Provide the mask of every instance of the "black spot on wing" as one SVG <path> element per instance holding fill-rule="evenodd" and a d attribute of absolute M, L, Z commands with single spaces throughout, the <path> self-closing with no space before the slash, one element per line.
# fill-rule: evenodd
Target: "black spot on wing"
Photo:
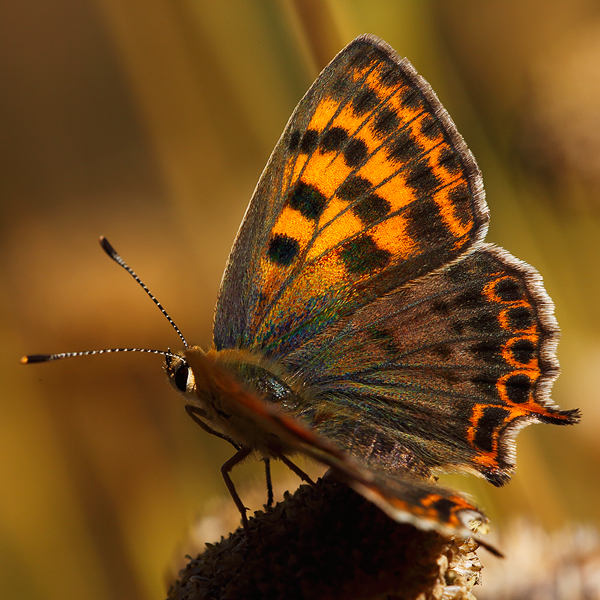
<path fill-rule="evenodd" d="M 532 389 L 532 382 L 528 376 L 524 374 L 516 374 L 511 376 L 506 380 L 505 387 L 506 393 L 510 401 L 517 403 L 524 403 L 528 401 L 531 389 Z"/>
<path fill-rule="evenodd" d="M 360 218 L 364 225 L 368 225 L 386 216 L 391 211 L 391 205 L 387 200 L 376 194 L 369 194 L 352 207 L 352 211 Z"/>
<path fill-rule="evenodd" d="M 512 277 L 505 277 L 496 283 L 494 290 L 495 292 L 501 300 L 506 302 L 517 301 L 524 297 L 524 291 L 519 281 Z"/>
<path fill-rule="evenodd" d="M 379 102 L 379 98 L 374 90 L 367 88 L 357 94 L 352 100 L 352 106 L 354 111 L 357 115 L 361 115 L 374 109 Z"/>
<path fill-rule="evenodd" d="M 372 128 L 375 134 L 382 137 L 390 135 L 399 128 L 400 119 L 394 110 L 386 107 L 378 112 L 374 119 Z"/>
<path fill-rule="evenodd" d="M 366 179 L 359 176 L 351 176 L 346 179 L 336 192 L 337 196 L 346 201 L 351 202 L 355 200 L 366 193 L 372 186 L 369 180 Z"/>
<path fill-rule="evenodd" d="M 432 200 L 428 198 L 423 198 L 422 200 L 411 203 L 406 212 L 407 231 L 411 238 L 421 245 L 434 246 L 448 239 L 450 235 L 441 218 L 438 205 Z"/>
<path fill-rule="evenodd" d="M 446 360 L 452 355 L 452 349 L 450 345 L 441 343 L 436 345 L 432 348 L 434 353 L 441 359 Z"/>
<path fill-rule="evenodd" d="M 514 330 L 524 330 L 530 328 L 534 322 L 534 316 L 532 311 L 527 306 L 520 306 L 508 310 L 508 318 L 509 326 Z"/>
<path fill-rule="evenodd" d="M 420 162 L 409 169 L 406 180 L 406 184 L 413 189 L 421 194 L 427 195 L 430 194 L 440 186 L 440 181 L 435 175 L 431 166 L 426 162 Z"/>
<path fill-rule="evenodd" d="M 345 243 L 340 250 L 340 255 L 344 263 L 346 268 L 350 273 L 358 275 L 363 275 L 379 269 L 385 268 L 389 263 L 391 259 L 391 253 L 384 249 L 380 249 L 372 238 L 366 234 Z"/>
<path fill-rule="evenodd" d="M 473 279 L 470 274 L 464 267 L 464 264 L 461 262 L 457 262 L 446 269 L 445 276 L 452 285 L 461 284 L 466 281 L 467 282 Z"/>
<path fill-rule="evenodd" d="M 288 236 L 281 234 L 276 234 L 270 239 L 267 255 L 270 261 L 281 266 L 289 266 L 297 255 L 299 251 L 299 245 L 298 241 Z"/>
<path fill-rule="evenodd" d="M 437 299 L 433 302 L 432 307 L 434 311 L 442 315 L 446 316 L 450 314 L 450 310 L 451 308 L 450 304 L 446 301 Z"/>
<path fill-rule="evenodd" d="M 306 153 L 310 153 L 314 151 L 317 146 L 319 133 L 316 130 L 308 129 L 304 134 L 300 143 L 300 148 L 301 152 Z"/>
<path fill-rule="evenodd" d="M 461 160 L 457 152 L 449 147 L 445 147 L 440 153 L 438 160 L 439 164 L 443 166 L 449 173 L 454 175 L 458 173 L 462 167 Z"/>
<path fill-rule="evenodd" d="M 455 302 L 458 307 L 465 308 L 476 309 L 483 304 L 484 300 L 481 289 L 477 287 L 469 287 L 463 291 L 463 292 L 456 296 Z"/>
<path fill-rule="evenodd" d="M 473 354 L 477 359 L 482 360 L 487 363 L 497 364 L 503 362 L 498 344 L 492 340 L 484 340 L 473 345 L 470 349 Z"/>
<path fill-rule="evenodd" d="M 400 98 L 402 106 L 406 108 L 416 110 L 424 108 L 424 101 L 423 97 L 421 93 L 417 88 L 411 87 L 407 85 L 400 93 Z"/>
<path fill-rule="evenodd" d="M 411 135 L 409 131 L 403 130 L 404 131 L 399 131 L 394 140 L 387 149 L 387 155 L 389 159 L 395 162 L 406 162 L 419 156 L 423 151 L 423 149 Z"/>
<path fill-rule="evenodd" d="M 384 69 L 381 73 L 380 78 L 380 83 L 385 87 L 396 87 L 403 83 L 404 78 L 402 73 L 396 65 L 390 65 Z"/>
<path fill-rule="evenodd" d="M 492 452 L 494 449 L 494 433 L 504 421 L 507 414 L 507 410 L 499 407 L 489 406 L 484 408 L 483 413 L 477 424 L 475 433 L 474 444 L 479 448 L 485 452 Z"/>
<path fill-rule="evenodd" d="M 466 320 L 466 324 L 472 331 L 484 334 L 495 335 L 505 333 L 498 321 L 496 313 L 492 310 L 484 310 L 480 308 L 473 316 Z"/>
<path fill-rule="evenodd" d="M 421 133 L 430 139 L 435 140 L 441 134 L 441 130 L 438 122 L 430 115 L 423 116 L 420 126 Z"/>
<path fill-rule="evenodd" d="M 339 151 L 348 138 L 348 132 L 341 127 L 333 127 L 325 132 L 321 140 L 320 145 L 321 149 L 325 152 Z"/>
<path fill-rule="evenodd" d="M 516 362 L 523 364 L 529 363 L 534 356 L 536 351 L 536 346 L 530 339 L 519 339 L 510 346 L 511 354 Z"/>
<path fill-rule="evenodd" d="M 288 149 L 293 152 L 297 150 L 299 146 L 301 137 L 301 133 L 297 130 L 296 130 L 291 133 L 288 143 Z"/>
<path fill-rule="evenodd" d="M 316 188 L 301 181 L 296 186 L 290 195 L 289 200 L 289 206 L 298 211 L 306 218 L 317 222 L 325 207 L 327 200 L 323 194 Z"/>
<path fill-rule="evenodd" d="M 460 184 L 454 188 L 448 193 L 448 197 L 452 204 L 453 208 L 453 216 L 457 219 L 464 228 L 468 228 L 472 223 L 472 200 L 466 184 Z"/>
<path fill-rule="evenodd" d="M 344 158 L 348 166 L 353 168 L 356 167 L 362 163 L 368 154 L 368 149 L 366 144 L 362 139 L 354 138 L 349 141 L 343 151 Z"/>
<path fill-rule="evenodd" d="M 454 384 L 460 381 L 460 380 L 459 376 L 455 373 L 451 371 L 441 371 L 440 374 L 443 379 L 448 383 L 450 384 Z"/>
<path fill-rule="evenodd" d="M 450 521 L 453 510 L 456 506 L 455 502 L 447 498 L 440 498 L 430 505 L 429 508 L 437 512 L 439 521 L 443 523 L 447 523 Z"/>

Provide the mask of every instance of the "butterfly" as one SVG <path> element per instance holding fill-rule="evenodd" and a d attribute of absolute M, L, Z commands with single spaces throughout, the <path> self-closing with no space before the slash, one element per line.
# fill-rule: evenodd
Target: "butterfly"
<path fill-rule="evenodd" d="M 228 472 L 250 455 L 279 460 L 307 479 L 289 458 L 301 453 L 330 467 L 338 476 L 396 520 L 446 535 L 472 536 L 475 525 L 488 519 L 465 497 L 434 482 L 436 472 L 466 472 L 482 476 L 497 487 L 509 481 L 515 467 L 515 437 L 519 430 L 530 423 L 572 424 L 580 418 L 577 410 L 562 411 L 550 400 L 550 389 L 559 372 L 555 353 L 559 332 L 552 305 L 538 272 L 503 249 L 484 242 L 489 218 L 480 171 L 469 149 L 428 83 L 383 40 L 364 34 L 345 47 L 322 72 L 295 109 L 260 178 L 229 257 L 215 311 L 212 348 L 190 347 L 172 321 L 186 347 L 182 353 L 142 350 L 165 354 L 165 369 L 172 385 L 185 396 L 187 412 L 202 428 L 234 445 L 235 455 L 221 467 L 225 482 L 248 528 L 247 513 Z M 141 282 L 103 237 L 102 248 Z M 24 357 L 27 363 L 85 353 Z"/>

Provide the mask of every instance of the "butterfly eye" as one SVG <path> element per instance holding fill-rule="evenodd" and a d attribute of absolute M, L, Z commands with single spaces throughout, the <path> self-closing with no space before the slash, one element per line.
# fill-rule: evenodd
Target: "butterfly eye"
<path fill-rule="evenodd" d="M 175 386 L 182 392 L 186 392 L 188 387 L 189 375 L 189 366 L 184 362 L 176 371 L 174 376 Z"/>

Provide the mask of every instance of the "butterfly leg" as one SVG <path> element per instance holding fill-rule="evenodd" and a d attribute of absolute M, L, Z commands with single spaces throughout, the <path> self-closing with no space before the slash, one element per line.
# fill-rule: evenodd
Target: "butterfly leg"
<path fill-rule="evenodd" d="M 309 484 L 314 488 L 317 489 L 316 485 L 309 476 L 296 465 L 286 457 L 282 454 L 278 454 L 277 457 L 280 460 L 293 472 L 302 480 Z"/>
<path fill-rule="evenodd" d="M 264 457 L 263 459 L 265 466 L 265 471 L 267 491 L 267 506 L 270 507 L 273 505 L 274 498 L 273 491 L 271 473 L 270 463 L 270 459 Z"/>
<path fill-rule="evenodd" d="M 245 459 L 252 451 L 252 449 L 248 447 L 241 447 L 233 457 L 232 457 L 221 466 L 221 473 L 230 494 L 242 517 L 242 524 L 247 535 L 248 533 L 248 520 L 246 514 L 247 509 L 243 504 L 235 488 L 235 486 L 229 475 L 229 473 L 233 467 Z"/>
<path fill-rule="evenodd" d="M 235 449 L 239 451 L 241 447 L 227 435 L 217 431 L 212 428 L 199 417 L 207 418 L 205 412 L 200 408 L 193 405 L 186 405 L 185 408 L 187 413 L 197 425 L 199 425 L 202 429 L 208 433 L 226 441 L 233 445 Z"/>

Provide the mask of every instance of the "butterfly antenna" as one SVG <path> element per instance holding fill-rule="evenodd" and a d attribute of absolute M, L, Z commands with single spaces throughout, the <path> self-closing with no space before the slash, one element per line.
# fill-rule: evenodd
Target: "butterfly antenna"
<path fill-rule="evenodd" d="M 108 255 L 112 259 L 129 273 L 144 290 L 156 305 L 169 322 L 181 339 L 186 349 L 190 347 L 181 332 L 173 320 L 161 304 L 139 277 L 127 264 L 112 246 L 104 236 L 100 236 L 100 244 L 103 249 Z"/>
<path fill-rule="evenodd" d="M 178 356 L 170 351 L 164 351 L 151 349 L 137 348 L 115 348 L 111 349 L 105 349 L 73 352 L 49 354 L 29 355 L 21 358 L 21 363 L 26 364 L 46 362 L 58 360 L 64 358 L 122 352 L 138 352 L 156 354 L 162 355 L 169 358 L 178 358 Z M 100 236 L 100 244 L 104 251 L 116 262 L 128 272 L 145 291 L 173 327 L 183 342 L 185 348 L 189 348 L 187 341 L 168 313 L 135 272 L 129 267 L 104 236 Z"/>
<path fill-rule="evenodd" d="M 137 352 L 159 354 L 167 357 L 178 358 L 177 355 L 169 351 L 164 351 L 140 348 L 115 348 L 111 349 L 105 349 L 73 352 L 49 354 L 32 355 L 28 355 L 21 358 L 21 364 L 28 364 L 46 362 L 58 360 L 66 358 L 93 355 L 97 355 L 106 353 L 129 352 Z"/>

